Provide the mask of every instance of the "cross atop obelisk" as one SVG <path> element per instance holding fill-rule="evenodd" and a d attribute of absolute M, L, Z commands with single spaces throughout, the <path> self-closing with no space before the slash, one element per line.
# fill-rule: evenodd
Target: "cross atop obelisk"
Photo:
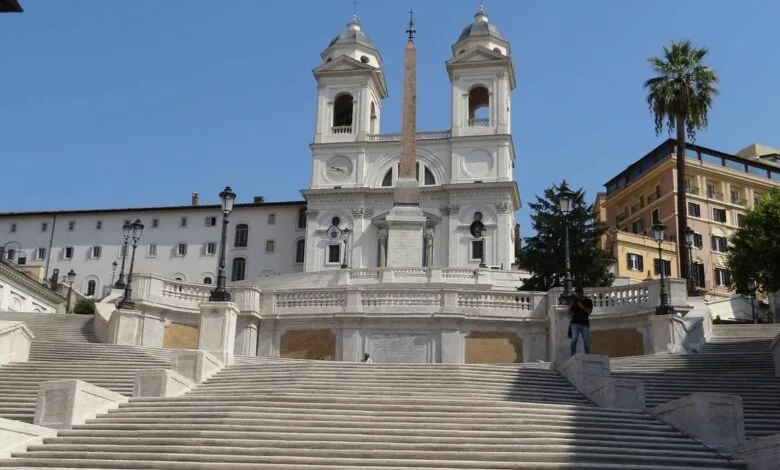
<path fill-rule="evenodd" d="M 408 39 L 405 49 L 404 74 L 402 105 L 401 142 L 401 151 L 398 180 L 395 193 L 394 204 L 415 205 L 419 204 L 419 193 L 416 170 L 416 53 L 416 46 L 414 42 L 414 38 L 416 31 L 414 25 L 414 10 L 410 10 L 409 27 L 407 31 Z"/>

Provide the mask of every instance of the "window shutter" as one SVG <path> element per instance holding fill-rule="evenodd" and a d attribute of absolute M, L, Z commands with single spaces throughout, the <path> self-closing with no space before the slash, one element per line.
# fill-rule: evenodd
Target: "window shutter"
<path fill-rule="evenodd" d="M 208 243 L 206 242 L 202 244 L 201 249 L 201 255 L 206 255 L 207 253 L 207 251 Z"/>
<path fill-rule="evenodd" d="M 638 261 L 638 267 L 639 271 L 644 271 L 643 261 L 643 257 L 639 255 L 637 255 Z"/>
<path fill-rule="evenodd" d="M 626 256 L 626 262 L 628 269 L 632 269 L 631 253 L 627 253 Z"/>

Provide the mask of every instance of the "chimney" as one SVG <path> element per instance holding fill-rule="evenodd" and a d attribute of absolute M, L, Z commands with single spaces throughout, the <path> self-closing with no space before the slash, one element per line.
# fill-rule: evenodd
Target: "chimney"
<path fill-rule="evenodd" d="M 257 204 L 262 204 L 266 201 L 265 200 L 264 196 L 255 196 L 254 199 L 254 203 Z"/>
<path fill-rule="evenodd" d="M 192 194 L 191 201 L 191 205 L 194 206 L 199 206 L 199 196 L 198 192 L 193 192 Z"/>

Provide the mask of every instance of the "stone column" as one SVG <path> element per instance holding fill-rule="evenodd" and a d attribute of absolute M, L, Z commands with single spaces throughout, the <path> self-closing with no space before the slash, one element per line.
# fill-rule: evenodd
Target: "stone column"
<path fill-rule="evenodd" d="M 242 315 L 237 318 L 235 349 L 234 351 L 236 355 L 253 356 L 257 356 L 258 326 L 259 320 L 255 316 L 247 315 Z"/>
<path fill-rule="evenodd" d="M 239 312 L 238 306 L 232 302 L 202 302 L 200 306 L 201 315 L 199 332 L 198 349 L 208 352 L 227 365 L 233 364 L 234 358 L 237 316 Z"/>

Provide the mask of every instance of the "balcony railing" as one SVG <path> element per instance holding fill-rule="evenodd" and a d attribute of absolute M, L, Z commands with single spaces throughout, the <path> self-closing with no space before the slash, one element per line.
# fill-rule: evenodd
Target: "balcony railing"
<path fill-rule="evenodd" d="M 648 205 L 652 203 L 657 200 L 660 196 L 660 194 L 656 193 L 652 193 L 647 196 L 647 203 Z"/>
<path fill-rule="evenodd" d="M 616 216 L 616 223 L 619 223 L 623 221 L 629 217 L 629 213 L 627 211 L 622 213 L 621 213 Z"/>
<path fill-rule="evenodd" d="M 333 134 L 352 134 L 352 126 L 333 126 L 331 129 Z"/>
<path fill-rule="evenodd" d="M 700 190 L 698 187 L 688 186 L 685 191 L 689 194 L 698 195 L 700 194 Z"/>
<path fill-rule="evenodd" d="M 451 137 L 451 131 L 447 130 L 442 130 L 440 131 L 435 131 L 417 132 L 417 140 L 425 140 L 446 139 Z M 401 133 L 390 133 L 386 134 L 369 134 L 367 138 L 368 142 L 393 142 L 400 141 L 401 137 Z"/>
<path fill-rule="evenodd" d="M 640 208 L 638 204 L 636 204 L 632 206 L 631 205 L 630 212 L 632 215 L 636 213 Z"/>
<path fill-rule="evenodd" d="M 471 118 L 473 119 L 469 119 L 468 123 L 469 127 L 489 127 L 490 125 L 490 119 L 485 119 Z"/>
<path fill-rule="evenodd" d="M 724 195 L 722 192 L 714 191 L 709 191 L 708 189 L 707 196 L 708 198 L 720 201 L 724 201 Z"/>
<path fill-rule="evenodd" d="M 743 198 L 737 195 L 732 194 L 731 197 L 731 202 L 734 204 L 742 206 L 746 206 L 747 202 L 746 199 Z"/>

